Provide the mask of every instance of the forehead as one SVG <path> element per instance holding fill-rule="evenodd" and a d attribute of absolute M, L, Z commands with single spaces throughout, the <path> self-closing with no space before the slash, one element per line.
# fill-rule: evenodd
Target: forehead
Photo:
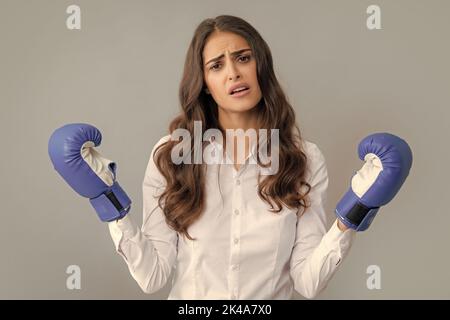
<path fill-rule="evenodd" d="M 249 47 L 248 42 L 241 36 L 230 32 L 214 31 L 208 38 L 204 47 L 203 52 L 203 57 L 205 61 L 209 59 L 213 58 L 229 51 L 230 53 L 241 49 Z"/>

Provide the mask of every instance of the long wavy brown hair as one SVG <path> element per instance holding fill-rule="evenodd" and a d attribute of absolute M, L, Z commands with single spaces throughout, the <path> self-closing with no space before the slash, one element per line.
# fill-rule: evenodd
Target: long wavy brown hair
<path fill-rule="evenodd" d="M 272 57 L 269 47 L 254 27 L 244 20 L 235 16 L 221 15 L 201 22 L 196 29 L 187 52 L 183 74 L 179 89 L 179 98 L 182 112 L 169 124 L 170 135 L 176 129 L 182 128 L 191 132 L 192 142 L 190 146 L 194 146 L 194 121 L 202 121 L 202 133 L 211 128 L 215 128 L 225 132 L 218 120 L 218 107 L 212 96 L 205 93 L 206 86 L 203 77 L 203 50 L 208 37 L 215 31 L 225 31 L 234 33 L 246 39 L 254 54 L 257 66 L 257 77 L 262 94 L 262 98 L 255 108 L 258 108 L 259 128 L 272 129 L 279 128 L 279 165 L 277 173 L 273 175 L 266 175 L 264 180 L 258 179 L 258 195 L 270 205 L 272 213 L 280 213 L 283 204 L 290 208 L 305 209 L 310 206 L 307 196 L 312 187 L 304 179 L 306 170 L 307 158 L 302 148 L 300 131 L 295 120 L 295 112 L 286 97 L 274 73 Z M 159 199 L 159 204 L 165 215 L 166 221 L 171 228 L 194 241 L 188 232 L 188 227 L 201 217 L 205 207 L 205 164 L 173 164 L 171 156 L 172 148 L 182 142 L 169 139 L 155 150 L 155 164 L 166 180 L 166 187 Z M 268 134 L 267 142 L 270 147 L 271 134 Z M 264 166 L 258 157 L 258 164 Z M 306 192 L 300 191 L 306 187 Z"/>

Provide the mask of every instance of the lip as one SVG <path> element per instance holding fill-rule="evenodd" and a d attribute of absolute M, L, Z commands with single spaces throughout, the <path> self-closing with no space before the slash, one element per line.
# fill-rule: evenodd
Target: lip
<path fill-rule="evenodd" d="M 228 94 L 231 95 L 232 91 L 240 87 L 248 87 L 246 88 L 250 89 L 250 86 L 246 83 L 239 83 L 237 84 L 236 84 L 230 87 L 228 91 Z M 244 92 L 246 92 L 245 90 Z"/>
<path fill-rule="evenodd" d="M 237 98 L 242 97 L 248 94 L 249 94 L 250 90 L 251 89 L 248 89 L 234 94 L 229 96 L 232 96 L 230 97 Z"/>

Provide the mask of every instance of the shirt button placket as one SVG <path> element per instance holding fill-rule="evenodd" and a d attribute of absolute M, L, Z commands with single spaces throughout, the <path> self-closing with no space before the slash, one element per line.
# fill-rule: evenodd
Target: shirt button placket
<path fill-rule="evenodd" d="M 230 298 L 234 300 L 238 298 L 239 282 L 239 266 L 240 244 L 241 221 L 242 195 L 243 195 L 240 176 L 241 175 L 237 175 L 234 179 L 233 196 L 232 202 L 233 210 L 233 214 L 231 218 L 231 223 L 230 238 L 231 246 L 230 251 L 231 255 L 230 260 L 230 273 L 229 282 L 230 294 Z"/>

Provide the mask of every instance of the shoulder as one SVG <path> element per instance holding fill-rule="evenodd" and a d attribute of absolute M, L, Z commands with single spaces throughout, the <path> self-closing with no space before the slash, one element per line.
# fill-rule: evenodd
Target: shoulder
<path fill-rule="evenodd" d="M 157 147 L 158 147 L 171 139 L 171 136 L 172 135 L 168 134 L 167 135 L 160 137 L 158 141 L 153 145 L 152 150 L 152 154 L 153 154 Z"/>
<path fill-rule="evenodd" d="M 304 138 L 304 136 L 300 136 L 300 131 L 299 131 L 297 126 L 296 125 L 293 129 L 293 135 L 296 146 L 298 146 L 305 154 L 307 159 L 307 163 L 319 159 L 324 159 L 323 154 L 317 144 L 310 140 Z"/>
<path fill-rule="evenodd" d="M 154 147 L 156 147 L 170 140 L 171 138 L 171 134 L 167 134 L 167 135 L 161 137 L 156 143 Z"/>
<path fill-rule="evenodd" d="M 322 181 L 327 181 L 328 177 L 327 167 L 325 158 L 321 150 L 317 144 L 313 142 L 306 140 L 302 140 L 303 148 L 307 158 L 307 165 L 305 179 L 313 186 L 314 186 Z"/>
<path fill-rule="evenodd" d="M 170 139 L 170 134 L 164 136 L 159 138 L 152 148 L 148 163 L 147 168 L 145 173 L 144 184 L 148 186 L 149 185 L 161 187 L 165 184 L 165 179 L 162 175 L 158 168 L 157 169 L 156 162 L 157 158 L 155 156 L 155 152 L 158 147 Z"/>
<path fill-rule="evenodd" d="M 156 159 L 155 154 L 157 148 L 161 145 L 170 140 L 171 135 L 169 134 L 159 138 L 156 143 L 153 144 L 150 154 L 149 159 L 150 164 L 154 163 Z"/>
<path fill-rule="evenodd" d="M 321 150 L 316 143 L 313 142 L 308 140 L 303 139 L 302 142 L 302 146 L 305 153 L 309 161 L 325 161 L 324 155 L 323 154 Z"/>

